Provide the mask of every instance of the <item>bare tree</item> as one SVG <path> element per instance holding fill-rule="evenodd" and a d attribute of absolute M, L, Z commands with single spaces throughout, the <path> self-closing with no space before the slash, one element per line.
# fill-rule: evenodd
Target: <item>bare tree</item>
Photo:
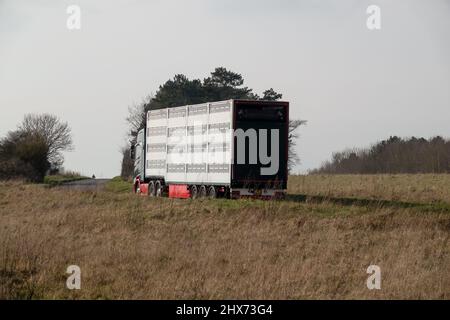
<path fill-rule="evenodd" d="M 147 96 L 141 102 L 128 107 L 128 115 L 126 119 L 130 129 L 129 135 L 132 139 L 136 137 L 138 131 L 145 127 L 146 115 L 147 108 L 152 98 L 152 94 Z"/>
<path fill-rule="evenodd" d="M 59 118 L 54 115 L 48 114 L 26 114 L 18 129 L 22 132 L 28 134 L 41 136 L 45 143 L 48 149 L 47 160 L 54 166 L 59 166 L 63 163 L 63 159 L 62 151 L 68 151 L 73 150 L 73 144 L 71 130 L 67 122 L 62 122 Z"/>
<path fill-rule="evenodd" d="M 294 166 L 300 162 L 300 159 L 296 149 L 297 141 L 299 137 L 299 134 L 297 130 L 301 125 L 306 125 L 307 121 L 305 120 L 289 120 L 289 125 L 288 148 L 288 171 L 290 172 Z"/>
<path fill-rule="evenodd" d="M 130 156 L 130 146 L 135 143 L 138 131 L 145 127 L 146 117 L 146 111 L 148 111 L 149 106 L 150 102 L 153 97 L 152 95 L 147 95 L 140 103 L 134 104 L 128 107 L 128 115 L 126 120 L 130 129 L 126 137 L 130 140 L 130 145 L 128 144 L 120 150 L 122 155 L 121 170 L 121 176 L 124 178 L 128 178 L 133 176 L 134 166 L 134 160 Z"/>

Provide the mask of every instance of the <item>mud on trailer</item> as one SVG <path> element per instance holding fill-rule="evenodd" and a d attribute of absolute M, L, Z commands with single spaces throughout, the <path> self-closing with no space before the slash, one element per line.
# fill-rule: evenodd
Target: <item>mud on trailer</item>
<path fill-rule="evenodd" d="M 255 198 L 283 198 L 286 191 L 288 174 L 287 170 L 289 117 L 289 103 L 277 101 L 229 100 L 154 110 L 147 111 L 146 127 L 138 132 L 136 143 L 130 148 L 135 164 L 134 192 L 150 196 L 160 196 L 167 195 L 173 198 L 225 197 L 230 198 L 250 197 Z"/>

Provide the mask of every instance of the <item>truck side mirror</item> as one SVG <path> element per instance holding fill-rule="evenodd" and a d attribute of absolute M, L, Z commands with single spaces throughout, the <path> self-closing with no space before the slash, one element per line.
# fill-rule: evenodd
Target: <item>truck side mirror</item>
<path fill-rule="evenodd" d="M 135 158 L 135 145 L 131 145 L 130 150 L 130 158 L 134 160 Z"/>

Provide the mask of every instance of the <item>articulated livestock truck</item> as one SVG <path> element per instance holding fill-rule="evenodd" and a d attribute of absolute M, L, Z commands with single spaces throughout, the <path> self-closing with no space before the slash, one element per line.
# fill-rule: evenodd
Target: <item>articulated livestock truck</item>
<path fill-rule="evenodd" d="M 188 198 L 215 197 L 237 198 L 246 197 L 267 199 L 284 197 L 287 186 L 288 137 L 289 127 L 289 103 L 277 101 L 239 100 L 228 100 L 223 101 L 152 110 L 147 112 L 145 128 L 139 131 L 135 143 L 130 150 L 135 163 L 134 192 L 150 196 L 157 196 L 167 195 L 172 198 Z"/>

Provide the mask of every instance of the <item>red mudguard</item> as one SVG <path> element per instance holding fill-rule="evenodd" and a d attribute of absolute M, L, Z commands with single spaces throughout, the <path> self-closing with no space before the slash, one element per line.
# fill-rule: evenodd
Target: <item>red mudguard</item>
<path fill-rule="evenodd" d="M 173 184 L 169 185 L 169 198 L 189 198 L 190 196 L 190 192 L 188 188 L 188 185 L 171 185 Z"/>

